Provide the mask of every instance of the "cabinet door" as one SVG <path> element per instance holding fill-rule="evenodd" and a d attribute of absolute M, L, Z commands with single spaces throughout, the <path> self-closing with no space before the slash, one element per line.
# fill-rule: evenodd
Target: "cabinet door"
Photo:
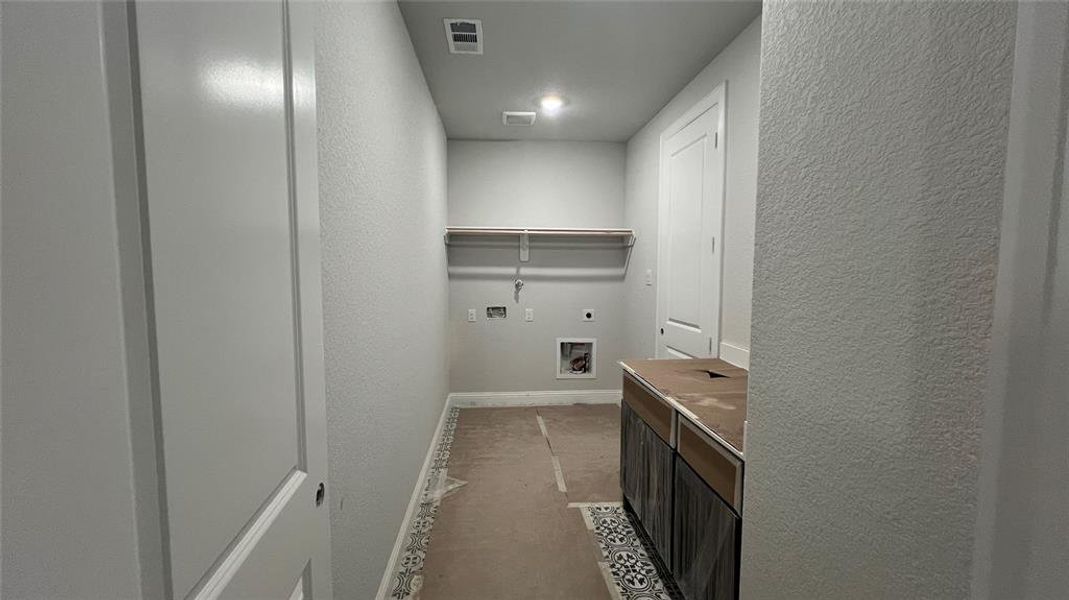
<path fill-rule="evenodd" d="M 667 565 L 671 554 L 671 536 L 673 451 L 624 401 L 622 405 L 621 432 L 621 483 L 624 495 L 646 532 L 652 540 L 656 549 Z"/>
<path fill-rule="evenodd" d="M 673 501 L 673 490 L 674 452 L 648 425 L 644 430 L 645 437 L 646 485 L 644 489 L 646 496 L 646 513 L 643 517 L 646 529 L 665 564 L 669 564 L 671 553 Z"/>
<path fill-rule="evenodd" d="M 732 510 L 682 459 L 676 457 L 675 482 L 672 571 L 677 583 L 687 600 L 734 600 L 737 596 L 739 537 L 741 520 Z"/>
<path fill-rule="evenodd" d="M 620 469 L 621 489 L 624 497 L 630 503 L 633 510 L 638 513 L 640 509 L 638 505 L 642 499 L 639 486 L 640 475 L 644 468 L 642 462 L 642 441 L 641 428 L 643 423 L 625 401 L 621 405 L 621 447 L 620 452 L 621 460 Z"/>

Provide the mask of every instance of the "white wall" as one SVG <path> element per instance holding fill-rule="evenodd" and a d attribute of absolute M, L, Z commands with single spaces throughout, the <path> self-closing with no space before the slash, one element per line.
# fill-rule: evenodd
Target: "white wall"
<path fill-rule="evenodd" d="M 450 140 L 448 144 L 449 182 L 449 224 L 455 226 L 558 227 L 623 227 L 624 144 L 608 142 L 500 141 L 474 141 Z"/>
<path fill-rule="evenodd" d="M 100 2 L 72 3 L 5 3 L 2 27 L 3 224 L 2 243 L 3 438 L 2 491 L 3 596 L 9 598 L 135 598 L 141 593 L 133 470 L 130 404 L 148 399 L 129 397 L 125 354 L 121 271 L 122 233 L 119 229 L 116 176 L 123 166 L 114 164 Z"/>
<path fill-rule="evenodd" d="M 618 244 L 575 240 L 531 241 L 530 262 L 520 263 L 516 238 L 496 242 L 450 246 L 450 389 L 454 392 L 492 392 L 599 389 L 619 389 L 619 371 L 614 362 L 624 357 L 622 280 L 627 254 Z M 553 142 L 449 141 L 449 219 L 450 225 L 532 227 L 621 227 L 623 222 L 624 144 L 601 142 Z M 556 380 L 554 347 L 558 337 L 597 337 L 596 379 Z M 485 308 L 489 305 L 505 305 L 509 311 L 507 320 L 486 321 Z M 581 311 L 595 308 L 595 322 L 582 322 Z M 526 282 L 517 299 L 512 282 L 518 277 Z M 467 323 L 467 309 L 477 310 L 478 322 Z M 534 322 L 524 322 L 524 309 L 534 309 Z"/>
<path fill-rule="evenodd" d="M 1014 42 L 1014 3 L 794 3 L 766 2 L 763 20 L 759 174 L 753 302 L 753 332 L 741 592 L 745 598 L 960 598 L 969 597 L 986 379 L 990 346 Z"/>
<path fill-rule="evenodd" d="M 990 390 L 985 411 L 980 501 L 972 597 L 982 599 L 1042 600 L 1064 596 L 1069 586 L 1069 522 L 1065 518 L 1065 507 L 1069 505 L 1069 437 L 1069 404 L 1065 401 L 1069 383 L 1069 320 L 1069 192 L 1065 178 L 1066 125 L 1069 103 L 1064 57 L 1069 41 L 1069 3 L 1023 3 L 1019 5 L 1012 102 L 994 324 Z"/>
<path fill-rule="evenodd" d="M 657 276 L 658 186 L 660 136 L 663 131 L 722 82 L 726 81 L 726 172 L 725 176 L 723 286 L 721 305 L 721 342 L 748 353 L 750 344 L 751 301 L 757 170 L 757 154 L 761 21 L 760 16 L 741 33 L 652 119 L 628 141 L 625 222 L 639 234 L 625 286 L 627 347 L 625 353 L 634 357 L 652 357 L 655 351 L 656 309 L 656 287 L 644 285 L 645 270 L 652 270 Z"/>
<path fill-rule="evenodd" d="M 334 590 L 337 598 L 371 598 L 376 592 L 448 391 L 446 349 L 447 277 L 442 233 L 446 211 L 446 150 L 444 133 L 396 3 L 341 2 L 322 5 L 317 24 L 317 77 L 327 399 Z"/>

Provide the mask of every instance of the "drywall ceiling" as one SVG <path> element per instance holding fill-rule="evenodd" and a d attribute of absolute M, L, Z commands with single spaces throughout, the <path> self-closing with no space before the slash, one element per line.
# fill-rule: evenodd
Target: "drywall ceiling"
<path fill-rule="evenodd" d="M 760 2 L 666 1 L 602 1 L 453 2 L 401 1 L 400 6 L 414 46 L 450 139 L 536 139 L 626 141 L 760 13 Z M 482 19 L 484 55 L 452 55 L 448 51 L 443 22 L 446 17 Z M 537 110 L 539 98 L 547 92 L 559 92 L 568 102 L 556 117 L 541 115 L 531 128 L 506 127 L 500 122 L 503 110 Z"/>

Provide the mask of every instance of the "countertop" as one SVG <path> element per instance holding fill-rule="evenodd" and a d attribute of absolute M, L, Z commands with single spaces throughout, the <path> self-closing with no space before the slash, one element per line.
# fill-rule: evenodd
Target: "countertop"
<path fill-rule="evenodd" d="M 623 369 L 635 376 L 677 409 L 679 413 L 722 443 L 726 443 L 731 451 L 742 458 L 744 449 L 744 432 L 746 419 L 748 374 L 746 370 L 719 359 L 685 359 L 681 360 L 628 360 L 619 362 Z"/>

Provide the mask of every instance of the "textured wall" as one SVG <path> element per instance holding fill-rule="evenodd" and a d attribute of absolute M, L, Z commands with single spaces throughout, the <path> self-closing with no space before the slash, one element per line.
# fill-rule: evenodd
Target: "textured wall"
<path fill-rule="evenodd" d="M 638 236 L 625 286 L 627 354 L 634 357 L 653 357 L 656 325 L 656 287 L 644 285 L 646 269 L 657 271 L 658 188 L 660 134 L 721 82 L 727 81 L 726 160 L 724 223 L 724 246 L 721 341 L 746 350 L 750 348 L 750 316 L 753 261 L 753 241 L 756 183 L 761 22 L 759 17 L 741 33 L 627 143 L 627 174 L 625 198 L 625 217 L 627 226 L 636 229 Z"/>
<path fill-rule="evenodd" d="M 445 252 L 441 236 L 446 214 L 446 149 L 444 133 L 396 4 L 343 2 L 322 5 L 317 25 L 317 74 L 328 432 L 334 587 L 337 599 L 373 598 L 380 581 L 447 394 L 446 334 L 447 288 Z"/>
<path fill-rule="evenodd" d="M 102 18 L 100 2 L 71 3 L 4 3 L 2 62 L 3 149 L 2 318 L 3 356 L 3 449 L 2 480 L 3 598 L 132 598 L 140 595 L 124 341 L 116 202 L 104 58 L 102 54 Z"/>
<path fill-rule="evenodd" d="M 450 359 L 452 392 L 475 392 L 619 389 L 619 372 L 614 363 L 623 357 L 623 270 L 626 260 L 626 251 L 599 243 L 571 241 L 564 247 L 533 240 L 530 263 L 520 263 L 515 239 L 490 247 L 451 246 L 450 250 Z M 621 227 L 623 222 L 624 147 L 623 143 L 449 141 L 449 223 L 470 226 Z M 597 337 L 597 379 L 556 380 L 554 349 L 557 337 Z M 505 305 L 510 312 L 506 321 L 486 321 L 484 312 L 487 305 Z M 595 322 L 582 322 L 580 312 L 588 307 L 597 310 Z M 526 282 L 518 298 L 514 294 L 513 280 L 518 276 Z M 479 315 L 477 323 L 467 323 L 467 309 L 476 308 Z M 523 310 L 532 307 L 536 320 L 524 322 Z"/>
<path fill-rule="evenodd" d="M 753 305 L 753 334 L 741 589 L 745 598 L 967 598 L 977 502 L 978 459 L 992 315 L 1014 37 L 1014 3 L 769 3 L 765 5 L 763 26 L 759 172 Z"/>

